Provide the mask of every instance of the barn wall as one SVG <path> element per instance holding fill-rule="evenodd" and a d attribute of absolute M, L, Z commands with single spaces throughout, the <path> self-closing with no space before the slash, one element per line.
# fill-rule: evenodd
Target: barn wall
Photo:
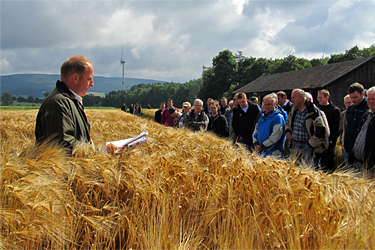
<path fill-rule="evenodd" d="M 331 94 L 330 101 L 339 107 L 343 109 L 345 108 L 343 99 L 347 94 L 347 90 L 350 85 L 355 82 L 359 82 L 363 85 L 365 89 L 375 86 L 375 60 L 372 60 L 352 71 L 348 74 L 338 79 L 334 82 L 330 84 L 326 87 Z"/>

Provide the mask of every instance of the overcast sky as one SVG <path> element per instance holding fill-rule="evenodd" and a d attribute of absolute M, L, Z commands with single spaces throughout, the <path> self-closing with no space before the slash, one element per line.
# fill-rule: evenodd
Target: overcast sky
<path fill-rule="evenodd" d="M 283 58 L 291 54 L 309 59 L 335 54 L 342 53 L 356 45 L 361 49 L 369 47 L 375 43 L 375 0 L 296 0 L 292 1 L 282 0 L 265 1 L 261 0 L 173 0 L 83 1 L 1 1 L 1 75 L 20 73 L 38 73 L 59 74 L 61 63 L 74 54 L 82 54 L 94 63 L 94 75 L 101 76 L 121 77 L 122 71 L 120 61 L 122 46 L 126 77 L 143 78 L 179 82 L 184 82 L 201 77 L 202 65 L 211 66 L 212 60 L 221 51 L 228 49 L 234 53 L 241 51 L 246 57 Z"/>

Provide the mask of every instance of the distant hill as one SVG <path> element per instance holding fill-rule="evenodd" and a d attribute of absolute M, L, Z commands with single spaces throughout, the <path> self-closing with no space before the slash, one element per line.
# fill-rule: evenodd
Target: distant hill
<path fill-rule="evenodd" d="M 36 98 L 44 97 L 44 92 L 50 92 L 54 89 L 56 85 L 56 81 L 60 79 L 60 75 L 36 74 L 16 74 L 12 75 L 0 75 L 0 90 L 1 94 L 7 92 L 14 96 L 32 96 Z M 102 94 L 106 94 L 112 91 L 122 90 L 122 79 L 118 77 L 108 77 L 94 76 L 94 87 L 90 88 L 88 93 Z M 165 83 L 165 81 L 154 80 L 150 79 L 125 78 L 125 82 L 123 88 L 124 90 L 128 90 L 134 85 L 140 84 L 155 83 Z"/>

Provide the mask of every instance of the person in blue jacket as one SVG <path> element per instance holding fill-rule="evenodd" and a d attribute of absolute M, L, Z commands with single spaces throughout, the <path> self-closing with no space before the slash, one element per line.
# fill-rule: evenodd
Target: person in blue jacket
<path fill-rule="evenodd" d="M 254 151 L 258 154 L 264 157 L 270 156 L 274 157 L 279 158 L 283 157 L 283 145 L 285 137 L 284 131 L 285 129 L 285 119 L 283 115 L 277 107 L 277 98 L 276 94 L 272 94 L 266 95 L 263 99 L 263 106 L 262 104 L 263 111 L 257 123 L 254 131 L 253 136 Z"/>

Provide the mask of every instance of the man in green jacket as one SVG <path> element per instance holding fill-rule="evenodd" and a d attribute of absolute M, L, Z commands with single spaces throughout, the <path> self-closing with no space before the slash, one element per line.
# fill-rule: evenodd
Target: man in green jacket
<path fill-rule="evenodd" d="M 90 125 L 85 114 L 82 102 L 82 97 L 85 96 L 89 88 L 94 86 L 93 77 L 93 70 L 92 63 L 86 58 L 82 56 L 73 56 L 63 63 L 61 67 L 61 81 L 57 81 L 56 87 L 47 97 L 41 106 L 37 116 L 35 132 L 36 140 L 38 144 L 52 141 L 57 142 L 71 153 L 78 143 L 91 143 L 90 132 Z"/>

